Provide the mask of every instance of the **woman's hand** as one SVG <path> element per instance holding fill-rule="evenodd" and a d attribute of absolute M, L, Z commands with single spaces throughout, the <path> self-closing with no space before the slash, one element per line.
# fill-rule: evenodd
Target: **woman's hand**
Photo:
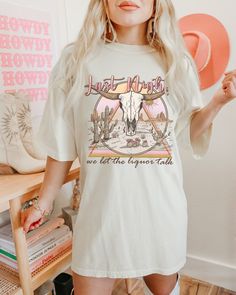
<path fill-rule="evenodd" d="M 69 171 L 72 165 L 73 161 L 58 161 L 48 156 L 47 157 L 46 168 L 42 185 L 39 192 L 39 195 L 44 197 L 38 197 L 38 204 L 41 209 L 46 211 L 51 212 L 55 198 L 64 182 L 65 178 Z M 45 217 L 43 216 L 41 211 L 32 206 L 21 212 L 21 224 L 26 234 L 30 230 L 39 227 L 39 225 L 43 223 Z"/>
<path fill-rule="evenodd" d="M 30 230 L 34 229 L 38 227 L 44 222 L 45 218 L 45 216 L 42 216 L 42 212 L 34 207 L 35 206 L 30 206 L 30 207 L 21 212 L 21 224 L 25 233 L 26 233 Z M 41 209 L 48 211 L 51 211 L 53 207 L 51 200 L 50 201 L 44 200 L 40 200 L 39 198 L 38 203 Z"/>
<path fill-rule="evenodd" d="M 217 91 L 213 97 L 213 99 L 215 103 L 220 105 L 224 105 L 229 102 L 235 98 L 236 98 L 236 70 L 235 70 L 225 73 L 225 76 L 222 82 L 222 88 L 221 88 Z"/>
<path fill-rule="evenodd" d="M 217 114 L 225 104 L 233 100 L 236 96 L 236 70 L 229 72 L 225 73 L 225 77 L 222 82 L 222 87 L 215 93 L 213 97 L 208 104 L 204 106 L 201 110 L 197 111 L 192 118 L 191 123 L 190 135 L 191 141 L 193 141 L 206 131 L 211 126 L 214 119 Z"/>

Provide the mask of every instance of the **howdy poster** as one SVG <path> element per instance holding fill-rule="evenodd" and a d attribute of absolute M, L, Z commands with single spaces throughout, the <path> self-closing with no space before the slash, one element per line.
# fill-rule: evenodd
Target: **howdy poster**
<path fill-rule="evenodd" d="M 30 97 L 32 113 L 33 117 L 41 116 L 45 102 L 47 98 L 47 91 L 48 81 L 53 62 L 53 56 L 55 56 L 55 43 L 53 39 L 53 31 L 51 19 L 49 12 L 37 10 L 29 8 L 5 3 L 1 3 L 0 22 L 0 80 L 1 92 L 13 92 L 17 91 L 24 92 Z"/>

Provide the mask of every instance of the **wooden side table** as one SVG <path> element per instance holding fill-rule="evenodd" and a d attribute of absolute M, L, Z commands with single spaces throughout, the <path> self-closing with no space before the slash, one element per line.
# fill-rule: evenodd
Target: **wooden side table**
<path fill-rule="evenodd" d="M 44 172 L 29 174 L 25 175 L 21 174 L 17 174 L 0 176 L 0 213 L 9 209 L 12 228 L 16 251 L 19 276 L 17 277 L 12 273 L 3 267 L 0 267 L 0 290 L 4 290 L 4 293 L 18 295 L 22 294 L 25 295 L 34 295 L 33 291 L 49 279 L 55 276 L 69 267 L 71 263 L 71 250 L 64 253 L 41 268 L 33 275 L 31 274 L 29 266 L 29 260 L 26 239 L 20 220 L 20 214 L 22 203 L 34 197 L 38 194 L 41 185 L 43 181 Z M 76 158 L 69 172 L 65 179 L 64 183 L 67 183 L 75 179 L 79 178 L 79 163 Z"/>

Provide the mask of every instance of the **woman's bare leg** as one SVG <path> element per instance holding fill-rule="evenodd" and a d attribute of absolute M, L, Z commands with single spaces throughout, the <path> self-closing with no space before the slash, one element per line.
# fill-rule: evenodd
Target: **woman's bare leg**
<path fill-rule="evenodd" d="M 114 278 L 102 278 L 83 276 L 78 274 L 72 271 L 73 279 L 74 291 L 74 295 L 95 295 L 93 294 L 100 295 L 111 295 L 112 293 L 113 287 L 116 279 Z"/>
<path fill-rule="evenodd" d="M 164 275 L 158 274 L 154 273 L 156 274 L 151 274 L 143 277 L 144 280 L 147 286 L 151 292 L 155 295 L 168 295 L 171 293 L 175 286 L 177 281 L 178 273 L 176 273 L 169 275 Z"/>

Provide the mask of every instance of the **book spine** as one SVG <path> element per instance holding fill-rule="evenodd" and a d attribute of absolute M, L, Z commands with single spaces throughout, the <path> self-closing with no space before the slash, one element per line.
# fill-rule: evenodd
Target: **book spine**
<path fill-rule="evenodd" d="M 50 233 L 44 237 L 39 240 L 35 243 L 28 247 L 28 255 L 30 256 L 42 249 L 46 247 L 56 240 L 62 236 L 66 234 L 70 231 L 70 229 L 67 225 L 63 225 L 60 227 L 55 229 Z"/>
<path fill-rule="evenodd" d="M 26 235 L 26 241 L 28 246 L 52 231 L 58 227 L 59 227 L 65 223 L 65 222 L 64 218 L 60 217 L 53 217 L 46 221 L 39 227 L 36 229 L 29 231 Z M 0 245 L 7 248 L 14 250 L 15 246 L 13 239 L 12 234 L 11 224 L 7 224 L 6 226 L 0 228 Z"/>
<path fill-rule="evenodd" d="M 16 257 L 15 253 L 12 253 L 11 250 L 7 250 L 3 248 L 0 248 L 0 254 L 3 256 L 16 261 Z"/>
<path fill-rule="evenodd" d="M 5 240 L 4 238 L 0 237 L 0 246 L 9 247 L 11 247 L 13 250 L 14 246 L 14 242 L 12 241 Z"/>
<path fill-rule="evenodd" d="M 59 254 L 65 250 L 70 247 L 72 247 L 72 239 L 66 241 L 65 242 L 58 246 L 54 249 L 53 249 L 45 255 L 38 259 L 30 265 L 30 268 L 31 272 L 32 272 L 36 270 L 40 267 L 47 263 L 47 262 L 51 260 Z"/>
<path fill-rule="evenodd" d="M 7 225 L 1 227 L 0 230 L 0 237 L 4 239 L 5 240 L 12 242 L 13 242 L 13 238 L 12 231 L 11 223 L 10 223 L 6 224 Z"/>
<path fill-rule="evenodd" d="M 72 232 L 68 229 L 64 232 L 66 233 L 62 234 L 60 232 L 60 236 L 56 238 L 55 238 L 45 247 L 46 246 L 41 246 L 40 248 L 33 253 L 31 254 L 28 253 L 29 257 L 29 261 L 33 261 L 35 258 L 36 257 L 38 258 L 45 254 L 46 252 L 47 251 L 54 247 L 54 245 L 57 245 L 61 243 L 61 241 L 63 241 L 72 236 Z M 16 254 L 7 249 L 0 248 L 0 254 L 14 261 L 18 261 L 17 260 Z"/>
<path fill-rule="evenodd" d="M 27 238 L 26 236 L 27 244 L 29 246 L 38 240 L 42 238 L 51 232 L 55 229 L 59 227 L 64 224 L 64 219 L 60 218 L 56 218 L 52 220 L 51 219 L 50 224 L 46 224 L 48 225 L 41 228 L 39 227 L 37 232 L 31 236 Z"/>
<path fill-rule="evenodd" d="M 44 248 L 49 244 L 56 240 L 59 237 L 67 233 L 70 229 L 67 225 L 63 225 L 55 229 L 50 233 L 39 240 L 34 244 L 28 247 L 28 255 L 30 256 L 36 252 Z M 13 249 L 10 247 L 4 247 L 3 245 L 1 246 L 0 247 L 0 253 L 6 255 L 6 252 L 14 259 L 16 260 L 16 256 L 15 245 Z"/>
<path fill-rule="evenodd" d="M 0 263 L 2 263 L 5 265 L 3 266 L 8 265 L 16 270 L 17 270 L 17 262 L 11 259 L 10 259 L 7 257 L 3 255 L 0 255 Z"/>
<path fill-rule="evenodd" d="M 51 260 L 62 252 L 72 249 L 72 239 L 70 239 L 57 247 L 54 249 L 53 249 L 48 253 L 41 258 L 34 262 L 30 265 L 30 269 L 31 273 L 38 269 L 38 268 L 42 266 Z M 18 274 L 18 267 L 16 262 L 13 262 L 7 258 L 4 257 L 0 255 L 0 264 L 12 271 Z"/>
<path fill-rule="evenodd" d="M 40 258 L 47 253 L 52 249 L 55 249 L 55 247 L 66 241 L 72 237 L 72 233 L 70 230 L 69 232 L 55 241 L 54 241 L 49 245 L 41 250 L 35 253 L 29 257 L 29 262 L 30 264 L 34 262 L 36 260 Z"/>

